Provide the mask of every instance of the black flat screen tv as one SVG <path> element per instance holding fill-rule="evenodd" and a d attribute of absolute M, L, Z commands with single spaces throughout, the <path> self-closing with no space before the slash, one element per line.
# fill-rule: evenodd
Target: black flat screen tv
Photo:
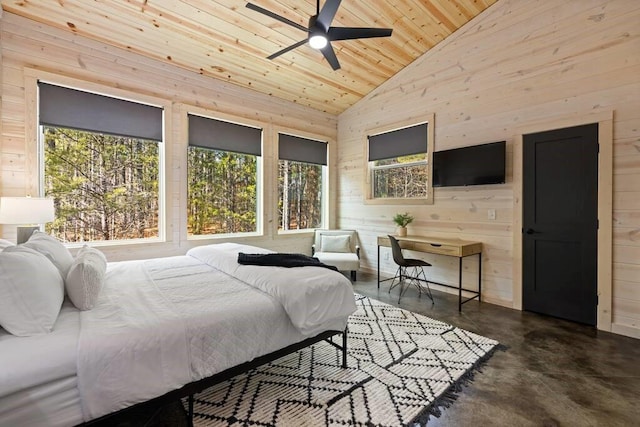
<path fill-rule="evenodd" d="M 461 186 L 495 184 L 505 183 L 505 140 L 491 143 L 440 151 L 433 153 L 433 187 Z"/>

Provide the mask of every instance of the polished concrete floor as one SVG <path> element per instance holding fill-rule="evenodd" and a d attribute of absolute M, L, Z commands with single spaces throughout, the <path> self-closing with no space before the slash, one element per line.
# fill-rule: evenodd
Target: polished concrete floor
<path fill-rule="evenodd" d="M 640 340 L 599 331 L 591 327 L 536 314 L 473 301 L 464 304 L 462 312 L 458 312 L 456 295 L 434 291 L 434 304 L 426 297 L 419 298 L 417 290 L 408 288 L 398 304 L 398 287 L 388 292 L 389 282 L 381 284 L 379 291 L 375 275 L 359 274 L 354 290 L 360 294 L 428 316 L 494 339 L 508 348 L 504 351 L 497 351 L 475 376 L 474 381 L 463 389 L 455 403 L 443 411 L 440 418 L 430 417 L 428 427 L 449 426 L 640 426 Z"/>

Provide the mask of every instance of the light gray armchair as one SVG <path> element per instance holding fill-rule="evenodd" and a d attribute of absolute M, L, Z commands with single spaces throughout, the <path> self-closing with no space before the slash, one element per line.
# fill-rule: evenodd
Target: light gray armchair
<path fill-rule="evenodd" d="M 355 230 L 328 230 L 320 229 L 315 231 L 315 238 L 312 247 L 312 256 L 316 257 L 323 263 L 334 266 L 341 271 L 351 271 L 351 280 L 356 281 L 356 273 L 360 265 L 360 249 L 357 239 L 357 234 Z"/>

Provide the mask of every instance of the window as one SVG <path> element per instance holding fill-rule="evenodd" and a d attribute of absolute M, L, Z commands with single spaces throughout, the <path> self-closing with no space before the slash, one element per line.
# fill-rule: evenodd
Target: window
<path fill-rule="evenodd" d="M 188 183 L 188 206 L 187 227 L 189 236 L 257 232 L 259 228 L 258 218 L 259 204 L 259 175 L 262 139 L 261 129 L 224 121 L 189 114 Z"/>
<path fill-rule="evenodd" d="M 324 204 L 325 172 L 327 161 L 327 144 L 328 143 L 285 134 L 279 134 L 278 202 L 279 230 L 293 230 L 310 229 L 322 227 L 324 222 Z"/>
<path fill-rule="evenodd" d="M 429 160 L 431 156 L 427 122 L 407 127 L 379 133 L 368 137 L 369 188 L 367 193 L 369 201 L 392 201 L 396 199 L 402 199 L 403 203 L 413 201 L 431 201 L 431 189 Z"/>
<path fill-rule="evenodd" d="M 38 85 L 41 151 L 41 161 L 43 165 L 43 194 L 54 199 L 56 219 L 46 225 L 47 232 L 66 242 L 105 241 L 160 238 L 161 168 L 163 121 L 163 109 L 152 106 L 40 82 Z"/>

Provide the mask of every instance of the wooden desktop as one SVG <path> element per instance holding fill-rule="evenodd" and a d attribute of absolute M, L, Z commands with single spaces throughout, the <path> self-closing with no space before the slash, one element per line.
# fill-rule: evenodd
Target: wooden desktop
<path fill-rule="evenodd" d="M 459 311 L 462 311 L 462 305 L 467 302 L 476 298 L 481 301 L 481 287 L 482 243 L 457 239 L 443 238 L 426 236 L 410 235 L 408 236 L 394 236 L 399 242 L 402 249 L 457 257 L 459 262 L 458 286 L 435 282 L 430 280 L 427 282 L 447 287 L 458 289 L 459 304 Z M 478 291 L 462 288 L 462 258 L 478 254 Z M 378 287 L 380 287 L 380 283 L 391 279 L 380 280 L 380 246 L 390 247 L 390 242 L 388 236 L 377 236 L 377 261 Z M 464 300 L 462 298 L 462 291 L 468 292 L 476 295 Z"/>

